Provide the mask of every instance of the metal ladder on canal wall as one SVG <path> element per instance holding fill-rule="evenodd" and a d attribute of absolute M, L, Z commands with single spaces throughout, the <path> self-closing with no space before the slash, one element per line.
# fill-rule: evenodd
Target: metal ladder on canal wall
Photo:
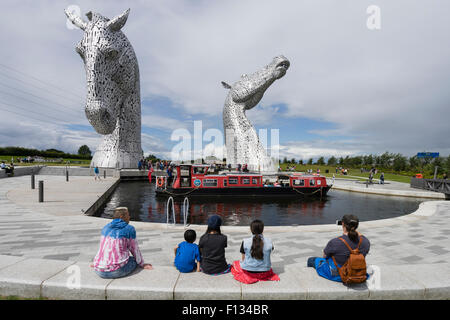
<path fill-rule="evenodd" d="M 177 225 L 176 224 L 176 219 L 173 196 L 172 198 L 172 196 L 168 198 L 166 206 L 166 225 L 169 226 L 169 211 L 171 207 L 172 212 L 173 226 Z M 185 197 L 183 202 L 183 206 L 181 210 L 181 213 L 183 217 L 183 226 L 186 228 L 188 226 L 187 221 L 189 214 L 189 201 L 188 197 Z"/>

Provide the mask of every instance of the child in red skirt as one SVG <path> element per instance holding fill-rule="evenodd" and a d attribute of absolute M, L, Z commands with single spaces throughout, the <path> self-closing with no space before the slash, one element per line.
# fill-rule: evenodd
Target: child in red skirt
<path fill-rule="evenodd" d="M 242 261 L 234 261 L 231 271 L 235 279 L 241 282 L 248 284 L 254 283 L 258 281 L 278 281 L 280 280 L 277 274 L 272 271 L 270 256 L 274 248 L 270 238 L 263 237 L 264 223 L 260 220 L 255 220 L 250 224 L 250 228 L 253 235 L 249 238 L 243 240 L 240 251 L 242 255 Z"/>

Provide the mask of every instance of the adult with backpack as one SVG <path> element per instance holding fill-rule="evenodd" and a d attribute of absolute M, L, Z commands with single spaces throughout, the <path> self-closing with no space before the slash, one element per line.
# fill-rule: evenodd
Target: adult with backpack
<path fill-rule="evenodd" d="M 368 253 L 370 249 L 370 243 L 368 239 L 357 231 L 359 220 L 355 215 L 344 215 L 341 221 L 338 221 L 338 225 L 342 223 L 343 235 L 329 241 L 323 252 L 323 258 L 314 257 L 308 258 L 307 267 L 314 267 L 319 275 L 325 278 L 333 281 L 342 282 L 345 284 L 357 283 L 361 283 L 366 281 L 368 277 L 366 270 L 366 264 L 365 257 Z"/>

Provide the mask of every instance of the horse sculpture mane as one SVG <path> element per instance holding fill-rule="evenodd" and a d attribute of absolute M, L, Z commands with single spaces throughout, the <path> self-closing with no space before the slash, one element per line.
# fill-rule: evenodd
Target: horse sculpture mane
<path fill-rule="evenodd" d="M 267 66 L 251 75 L 244 75 L 236 82 L 232 86 L 222 81 L 222 84 L 225 88 L 230 90 L 224 104 L 223 115 L 223 122 L 224 126 L 227 157 L 227 163 L 234 165 L 242 164 L 247 164 L 249 169 L 267 172 L 271 172 L 275 171 L 275 165 L 270 157 L 268 157 L 263 146 L 260 141 L 254 128 L 244 112 L 256 106 L 262 98 L 265 92 L 272 84 L 276 80 L 284 76 L 290 65 L 289 60 L 283 56 L 278 56 Z"/>
<path fill-rule="evenodd" d="M 87 96 L 85 110 L 86 117 L 97 132 L 105 137 L 98 147 L 91 162 L 91 166 L 95 166 L 107 168 L 136 168 L 143 155 L 141 144 L 141 116 L 139 70 L 137 60 L 133 48 L 121 29 L 125 25 L 130 9 L 112 19 L 104 17 L 97 13 L 90 12 L 86 14 L 88 22 L 65 10 L 67 16 L 72 23 L 84 31 L 84 37 L 76 47 L 76 51 L 81 57 L 85 65 L 87 85 Z"/>

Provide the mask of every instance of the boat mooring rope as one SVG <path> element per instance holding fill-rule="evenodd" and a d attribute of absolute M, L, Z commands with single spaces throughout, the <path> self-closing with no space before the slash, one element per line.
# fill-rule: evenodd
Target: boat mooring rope
<path fill-rule="evenodd" d="M 173 193 L 166 190 L 163 190 L 163 192 L 170 195 L 171 196 L 185 196 L 197 190 L 198 189 L 200 188 L 194 188 L 194 189 L 188 192 L 181 194 Z"/>

